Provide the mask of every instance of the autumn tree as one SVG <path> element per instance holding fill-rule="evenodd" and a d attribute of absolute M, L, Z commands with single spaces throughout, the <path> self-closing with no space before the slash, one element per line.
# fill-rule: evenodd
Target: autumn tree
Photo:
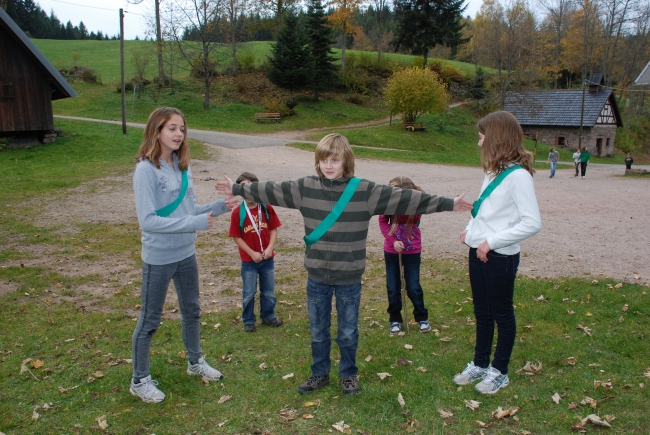
<path fill-rule="evenodd" d="M 602 48 L 601 39 L 603 30 L 601 21 L 599 19 L 599 11 L 598 4 L 590 0 L 577 0 L 578 9 L 572 15 L 571 24 L 563 44 L 562 64 L 569 70 L 580 75 L 583 81 L 587 78 L 589 72 L 600 72 L 600 61 L 602 57 L 600 53 Z"/>
<path fill-rule="evenodd" d="M 437 74 L 432 69 L 415 67 L 403 69 L 394 73 L 390 78 L 384 91 L 386 103 L 391 115 L 402 114 L 403 122 L 414 122 L 421 116 L 428 113 L 444 112 L 447 108 L 449 98 L 444 84 L 440 80 Z"/>
<path fill-rule="evenodd" d="M 463 6 L 464 0 L 394 0 L 394 7 L 397 24 L 392 44 L 396 50 L 406 50 L 423 56 L 426 67 L 429 51 L 437 45 L 443 45 L 451 47 L 460 45 L 462 26 L 461 21 L 463 13 L 468 6 Z"/>
<path fill-rule="evenodd" d="M 558 78 L 563 67 L 560 61 L 563 48 L 562 44 L 567 34 L 569 27 L 571 15 L 575 9 L 575 5 L 574 0 L 538 0 L 540 6 L 546 15 L 541 27 L 542 34 L 548 36 L 546 39 L 547 44 L 551 49 L 546 52 L 552 53 L 552 59 L 549 63 L 548 72 L 553 79 L 553 89 L 557 89 L 558 85 Z"/>
<path fill-rule="evenodd" d="M 346 65 L 345 61 L 346 47 L 346 41 L 348 36 L 352 34 L 354 27 L 354 18 L 353 14 L 358 10 L 363 1 L 364 0 L 333 0 L 328 4 L 335 9 L 333 11 L 328 17 L 329 22 L 340 32 L 341 38 L 341 69 L 345 71 Z"/>
<path fill-rule="evenodd" d="M 232 71 L 234 75 L 237 71 L 237 46 L 240 41 L 241 25 L 242 18 L 249 8 L 250 0 L 223 0 L 224 9 L 227 19 L 227 31 L 231 49 L 232 59 Z"/>
<path fill-rule="evenodd" d="M 195 75 L 203 78 L 204 84 L 204 109 L 208 111 L 210 104 L 210 85 L 213 80 L 218 63 L 216 49 L 220 44 L 222 37 L 220 25 L 223 3 L 219 0 L 176 0 L 170 23 L 169 31 L 189 68 Z"/>

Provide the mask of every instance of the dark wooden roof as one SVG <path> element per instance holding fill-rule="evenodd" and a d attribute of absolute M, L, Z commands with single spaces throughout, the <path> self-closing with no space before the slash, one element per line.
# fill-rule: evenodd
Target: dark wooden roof
<path fill-rule="evenodd" d="M 52 100 L 78 96 L 76 92 L 59 72 L 33 43 L 4 10 L 0 7 L 0 26 L 7 31 L 14 40 L 13 42 L 24 47 L 27 52 L 33 57 L 34 61 L 41 65 L 47 73 L 52 91 Z"/>
<path fill-rule="evenodd" d="M 580 127 L 580 121 L 583 90 L 547 90 L 543 91 L 511 92 L 506 95 L 505 110 L 513 113 L 522 126 L 541 126 Z M 602 90 L 598 92 L 585 91 L 583 126 L 594 127 L 605 105 L 609 101 L 616 119 L 617 126 L 622 126 L 621 116 L 615 99 L 611 90 Z"/>
<path fill-rule="evenodd" d="M 648 62 L 648 63 L 635 81 L 633 85 L 634 86 L 650 86 L 650 62 Z"/>

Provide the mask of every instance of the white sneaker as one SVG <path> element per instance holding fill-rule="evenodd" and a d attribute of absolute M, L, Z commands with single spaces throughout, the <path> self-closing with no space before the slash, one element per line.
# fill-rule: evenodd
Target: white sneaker
<path fill-rule="evenodd" d="M 484 394 L 493 394 L 499 391 L 500 389 L 509 385 L 509 379 L 507 374 L 503 374 L 497 369 L 493 367 L 489 367 L 487 374 L 483 380 L 475 386 L 475 390 Z"/>
<path fill-rule="evenodd" d="M 430 331 L 432 329 L 428 320 L 424 320 L 419 322 L 419 331 L 423 333 L 426 333 Z"/>
<path fill-rule="evenodd" d="M 465 385 L 469 384 L 474 381 L 478 380 L 482 380 L 487 376 L 488 369 L 479 367 L 474 365 L 473 361 L 467 364 L 467 366 L 462 373 L 456 375 L 453 379 L 454 383 L 458 385 Z"/>
<path fill-rule="evenodd" d="M 397 334 L 401 332 L 401 326 L 399 322 L 390 322 L 390 334 L 393 335 Z"/>
<path fill-rule="evenodd" d="M 134 396 L 141 398 L 144 402 L 149 403 L 157 403 L 161 402 L 165 399 L 165 395 L 162 391 L 157 388 L 158 382 L 154 380 L 152 380 L 151 376 L 148 376 L 139 380 L 141 381 L 137 384 L 135 384 L 132 379 L 130 387 L 130 393 Z"/>
<path fill-rule="evenodd" d="M 188 375 L 192 375 L 201 376 L 211 381 L 217 381 L 223 378 L 223 374 L 217 370 L 211 367 L 204 359 L 205 358 L 200 358 L 197 363 L 193 365 L 188 362 L 188 367 L 187 371 Z"/>

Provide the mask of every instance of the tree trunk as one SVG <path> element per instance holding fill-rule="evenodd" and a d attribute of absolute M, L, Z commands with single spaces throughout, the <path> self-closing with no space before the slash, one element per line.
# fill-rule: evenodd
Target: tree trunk
<path fill-rule="evenodd" d="M 157 59 L 158 63 L 159 87 L 165 86 L 165 77 L 163 61 L 163 43 L 161 33 L 160 3 L 160 0 L 154 0 L 155 9 L 156 31 Z"/>
<path fill-rule="evenodd" d="M 345 70 L 345 54 L 347 38 L 347 23 L 345 20 L 343 23 L 343 28 L 342 47 L 342 51 L 341 68 L 344 72 Z"/>
<path fill-rule="evenodd" d="M 203 46 L 204 66 L 204 85 L 205 89 L 204 94 L 204 110 L 209 110 L 210 100 L 210 85 L 212 73 L 212 68 L 210 64 L 209 53 L 207 45 L 204 42 Z"/>

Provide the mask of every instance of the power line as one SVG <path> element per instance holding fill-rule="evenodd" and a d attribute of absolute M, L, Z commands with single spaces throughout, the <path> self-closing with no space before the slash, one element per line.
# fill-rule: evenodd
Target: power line
<path fill-rule="evenodd" d="M 586 84 L 596 85 L 607 89 L 623 91 L 628 92 L 650 92 L 650 89 L 637 89 L 639 90 L 631 89 L 627 89 L 611 87 L 612 86 L 601 85 L 598 83 L 590 81 L 585 79 Z"/>
<path fill-rule="evenodd" d="M 65 1 L 59 0 L 51 0 L 54 2 L 67 4 L 76 6 L 89 8 L 101 10 L 117 11 L 119 9 L 106 8 L 94 6 L 84 5 Z M 124 13 L 128 13 L 132 15 L 135 15 L 144 16 L 144 15 L 132 12 L 126 11 L 125 9 Z"/>

